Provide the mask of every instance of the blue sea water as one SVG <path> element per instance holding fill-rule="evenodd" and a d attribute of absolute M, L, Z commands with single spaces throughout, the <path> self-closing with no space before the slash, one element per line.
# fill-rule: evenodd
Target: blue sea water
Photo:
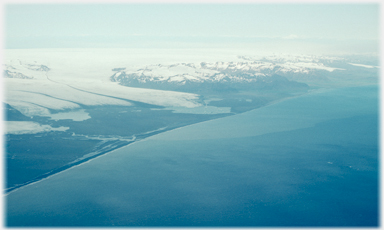
<path fill-rule="evenodd" d="M 105 155 L 31 185 L 26 186 L 11 193 L 6 198 L 6 220 L 8 226 L 156 226 L 160 227 L 179 226 L 205 226 L 212 227 L 249 226 L 253 227 L 306 226 L 348 226 L 378 226 L 379 189 L 378 176 L 378 86 L 366 86 L 325 90 L 294 98 L 241 114 L 192 125 L 156 135 Z"/>

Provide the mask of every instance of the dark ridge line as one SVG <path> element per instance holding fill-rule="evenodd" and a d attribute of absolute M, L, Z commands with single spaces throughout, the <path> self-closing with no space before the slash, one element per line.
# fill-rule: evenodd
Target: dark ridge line
<path fill-rule="evenodd" d="M 51 109 L 46 107 L 35 103 L 22 100 L 19 101 L 27 103 L 29 104 L 36 105 L 36 106 L 44 108 L 49 110 Z"/>
<path fill-rule="evenodd" d="M 102 96 L 109 98 L 111 98 L 128 102 L 135 106 L 143 107 L 148 108 L 166 108 L 163 106 L 154 105 L 147 103 L 141 102 L 113 96 L 95 93 L 77 88 L 68 84 L 57 82 L 53 80 L 50 79 L 46 73 L 47 80 L 57 84 L 64 85 L 71 88 L 76 90 L 79 91 L 95 95 Z M 42 95 L 59 100 L 73 103 L 78 105 L 83 108 L 92 107 L 92 105 L 88 105 L 70 100 L 68 100 L 52 96 L 47 94 L 25 90 L 20 90 L 18 91 L 32 93 Z M 61 111 L 59 110 L 51 109 L 37 104 L 34 104 L 43 107 L 51 111 Z M 65 110 L 71 110 L 73 109 L 69 108 Z M 93 105 L 94 106 L 99 106 L 97 105 Z M 29 103 L 31 102 L 27 102 L 25 103 Z"/>
<path fill-rule="evenodd" d="M 25 90 L 19 90 L 17 91 L 32 93 L 40 95 L 42 95 L 52 98 L 63 101 L 68 102 L 70 102 L 78 105 L 82 107 L 87 105 L 81 104 L 83 103 L 76 102 L 69 100 L 64 99 L 52 96 L 53 95 L 43 94 L 45 93 L 36 92 Z M 73 110 L 70 108 L 66 109 L 64 110 Z M 53 110 L 55 111 L 56 110 L 48 108 L 46 109 Z M 28 103 L 30 103 L 29 101 Z M 42 105 L 41 107 L 43 107 Z"/>
<path fill-rule="evenodd" d="M 111 96 L 109 95 L 100 94 L 84 90 L 65 84 L 66 85 L 69 87 L 73 88 L 73 89 L 95 95 L 107 97 L 119 100 L 121 100 L 132 103 L 132 104 L 140 107 L 151 108 L 165 108 L 164 106 L 160 106 L 147 103 L 141 102 L 136 101 L 123 98 Z"/>
<path fill-rule="evenodd" d="M 47 80 L 48 80 L 55 83 L 68 86 L 69 87 L 82 92 L 86 92 L 87 93 L 96 95 L 101 96 L 112 98 L 114 99 L 126 101 L 138 106 L 144 107 L 155 108 L 164 108 L 164 106 L 159 106 L 146 103 L 136 101 L 123 98 L 116 97 L 108 95 L 100 94 L 92 92 L 77 88 L 68 84 L 57 82 L 49 78 L 47 72 L 46 74 Z"/>

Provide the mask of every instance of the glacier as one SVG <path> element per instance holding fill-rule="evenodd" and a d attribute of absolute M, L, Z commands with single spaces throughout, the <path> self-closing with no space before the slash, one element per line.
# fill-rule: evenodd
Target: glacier
<path fill-rule="evenodd" d="M 23 121 L 5 121 L 5 134 L 33 134 L 45 132 L 56 131 L 65 131 L 69 129 L 69 127 L 63 127 L 63 126 L 56 128 L 54 128 L 49 125 L 41 125 L 35 122 Z"/>

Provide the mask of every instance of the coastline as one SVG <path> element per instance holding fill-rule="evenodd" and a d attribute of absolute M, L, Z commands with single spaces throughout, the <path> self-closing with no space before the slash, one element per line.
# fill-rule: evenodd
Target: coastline
<path fill-rule="evenodd" d="M 166 128 L 162 129 L 159 129 L 143 133 L 138 135 L 134 137 L 132 141 L 121 141 L 119 140 L 117 144 L 110 149 L 98 152 L 93 152 L 86 154 L 91 156 L 83 158 L 84 156 L 73 161 L 63 166 L 50 171 L 24 183 L 8 188 L 4 188 L 4 195 L 6 196 L 11 193 L 19 189 L 46 179 L 52 176 L 63 172 L 88 162 L 94 159 L 107 154 L 115 151 L 127 146 L 143 140 L 151 136 L 158 134 L 167 130 Z"/>
<path fill-rule="evenodd" d="M 221 119 L 228 117 L 245 113 L 276 104 L 292 99 L 319 92 L 321 90 L 329 90 L 334 88 L 320 88 L 316 89 L 312 89 L 308 92 L 279 99 L 277 99 L 260 107 L 249 110 L 241 113 L 231 114 L 227 116 L 222 117 L 194 123 L 185 125 L 180 127 L 172 128 L 163 128 L 151 131 L 136 135 L 134 135 L 135 139 L 132 141 L 118 141 L 121 142 L 111 149 L 99 152 L 94 154 L 88 153 L 93 155 L 82 159 L 84 156 L 77 159 L 67 164 L 43 174 L 33 179 L 26 182 L 9 188 L 5 188 L 3 192 L 5 196 L 25 187 L 34 184 L 66 171 L 70 169 L 81 165 L 100 157 L 129 146 L 135 143 L 146 140 L 159 134 L 177 130 L 194 125 Z"/>
<path fill-rule="evenodd" d="M 72 170 L 27 187 L 6 197 L 8 226 L 65 227 L 119 226 L 123 227 L 154 226 L 201 226 L 212 224 L 216 226 L 231 226 L 235 223 L 227 218 L 223 219 L 223 214 L 236 217 L 236 226 L 304 226 L 317 224 L 323 226 L 360 225 L 366 223 L 375 224 L 377 205 L 377 131 L 377 97 L 377 87 L 359 87 L 354 89 L 344 88 L 285 101 L 269 108 L 238 116 L 231 116 L 224 120 L 194 126 L 164 135 L 154 135 L 160 139 L 146 138 L 141 142 L 102 158 L 82 163 L 82 167 L 72 166 Z M 346 214 L 350 219 L 336 218 L 352 198 L 362 198 L 363 202 L 356 203 Z M 307 219 L 303 223 L 301 218 L 293 219 L 289 216 L 273 216 L 282 209 L 299 214 Z M 194 139 L 194 135 L 198 136 L 210 130 L 218 135 L 212 139 Z M 180 215 L 196 213 L 198 219 L 180 219 Z M 248 216 L 242 215 L 249 205 L 253 205 L 250 211 L 256 215 Z M 182 142 L 172 138 L 178 136 L 189 138 Z M 309 126 L 302 128 L 302 123 L 310 117 Z M 220 137 L 225 129 L 230 139 Z M 356 183 L 364 183 L 362 189 L 356 189 Z M 370 215 L 368 219 L 357 214 Z"/>

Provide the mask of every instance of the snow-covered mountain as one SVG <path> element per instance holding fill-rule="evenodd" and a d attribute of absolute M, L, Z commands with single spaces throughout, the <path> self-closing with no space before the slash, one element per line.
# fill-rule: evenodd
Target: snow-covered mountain
<path fill-rule="evenodd" d="M 234 87 L 242 85 L 252 85 L 256 88 L 267 88 L 276 89 L 277 84 L 279 89 L 296 87 L 302 87 L 299 83 L 303 83 L 317 85 L 325 82 L 329 83 L 347 80 L 344 76 L 350 76 L 359 78 L 369 75 L 365 74 L 367 68 L 379 68 L 361 63 L 351 63 L 351 59 L 339 57 L 303 55 L 281 55 L 259 56 L 238 56 L 238 61 L 228 61 L 189 63 L 179 63 L 167 65 L 162 64 L 141 66 L 143 67 L 135 69 L 129 68 L 113 68 L 114 73 L 110 78 L 111 81 L 127 86 L 163 89 L 191 92 L 196 92 L 195 88 L 205 85 L 222 88 L 223 85 Z M 371 71 L 371 75 L 376 73 Z"/>
<path fill-rule="evenodd" d="M 242 91 L 269 90 L 306 90 L 310 84 L 320 86 L 333 83 L 343 85 L 350 84 L 373 83 L 377 82 L 377 64 L 373 61 L 361 61 L 357 58 L 347 58 L 319 56 L 297 55 L 245 56 L 236 56 L 218 61 L 209 61 L 203 57 L 191 59 L 180 59 L 180 63 L 165 60 L 161 65 L 158 61 L 147 61 L 133 64 L 132 60 L 119 62 L 117 58 L 107 65 L 99 61 L 91 60 L 85 67 L 72 60 L 73 53 L 66 54 L 65 58 L 60 59 L 63 55 L 52 56 L 53 52 L 40 56 L 33 53 L 24 57 L 15 51 L 9 51 L 8 55 L 13 54 L 14 58 L 7 58 L 3 66 L 4 82 L 6 86 L 6 102 L 27 116 L 46 115 L 50 113 L 48 110 L 78 109 L 82 106 L 111 105 L 129 106 L 135 101 L 160 106 L 194 108 L 202 105 L 199 97 L 218 93 L 223 94 Z M 124 63 L 129 63 L 126 67 Z"/>
<path fill-rule="evenodd" d="M 202 62 L 197 64 L 193 63 L 180 63 L 169 65 L 150 65 L 140 68 L 135 71 L 118 68 L 114 69 L 115 73 L 109 78 L 114 82 L 118 82 L 123 85 L 129 86 L 154 88 L 175 90 L 180 91 L 194 91 L 194 86 L 200 86 L 204 84 L 219 86 L 228 85 L 232 88 L 237 86 L 251 84 L 258 88 L 276 88 L 277 85 L 279 89 L 286 88 L 291 88 L 304 87 L 304 85 L 286 78 L 283 76 L 289 74 L 309 74 L 319 70 L 324 71 L 331 72 L 337 69 L 341 70 L 343 69 L 326 66 L 320 62 L 297 60 L 284 61 L 280 60 L 279 62 L 267 60 L 252 60 L 249 59 L 237 62 L 216 62 L 212 63 Z"/>
<path fill-rule="evenodd" d="M 331 58 L 320 58 L 305 56 L 301 57 L 295 56 L 292 57 L 276 56 L 257 58 L 242 56 L 237 57 L 244 60 L 239 62 L 218 62 L 212 63 L 202 62 L 198 64 L 190 63 L 179 63 L 171 65 L 149 65 L 134 71 L 127 71 L 123 68 L 117 68 L 113 70 L 117 72 L 111 76 L 111 81 L 136 80 L 141 83 L 152 82 L 167 82 L 171 83 L 184 84 L 188 82 L 253 82 L 258 80 L 259 78 L 276 74 L 296 73 L 307 74 L 320 70 L 331 72 L 335 70 L 344 70 L 341 68 L 336 68 L 325 65 L 321 60 L 334 60 Z"/>
<path fill-rule="evenodd" d="M 19 60 L 9 60 L 6 65 L 5 63 L 3 66 L 3 76 L 7 78 L 29 79 L 45 79 L 46 77 L 46 73 L 51 69 L 45 65 L 39 64 L 35 62 L 31 63 Z"/>
<path fill-rule="evenodd" d="M 8 70 L 4 70 L 4 77 L 8 78 L 12 78 L 27 79 L 33 79 L 34 77 L 24 75 L 24 74 L 17 72 L 13 72 Z"/>

